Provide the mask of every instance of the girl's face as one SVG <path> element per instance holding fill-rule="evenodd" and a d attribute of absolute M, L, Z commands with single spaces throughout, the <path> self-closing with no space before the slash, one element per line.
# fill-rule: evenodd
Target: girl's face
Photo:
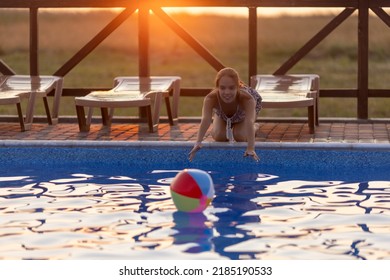
<path fill-rule="evenodd" d="M 234 102 L 236 98 L 237 92 L 237 85 L 234 80 L 234 79 L 228 76 L 224 76 L 220 78 L 218 88 L 220 96 L 223 102 L 228 103 Z"/>

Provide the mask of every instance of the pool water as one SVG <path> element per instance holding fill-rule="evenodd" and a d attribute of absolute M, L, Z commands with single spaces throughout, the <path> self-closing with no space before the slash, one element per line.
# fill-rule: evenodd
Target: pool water
<path fill-rule="evenodd" d="M 271 149 L 257 150 L 261 158 L 260 164 L 242 156 L 243 148 L 203 148 L 191 164 L 187 159 L 189 147 L 150 148 L 146 147 L 3 147 L 0 151 L 0 259 L 249 259 L 317 259 L 390 259 L 390 150 L 362 150 Z M 176 174 L 185 168 L 196 168 L 208 171 L 214 181 L 216 194 L 212 203 L 203 213 L 191 214 L 177 211 L 170 197 L 169 185 Z"/>

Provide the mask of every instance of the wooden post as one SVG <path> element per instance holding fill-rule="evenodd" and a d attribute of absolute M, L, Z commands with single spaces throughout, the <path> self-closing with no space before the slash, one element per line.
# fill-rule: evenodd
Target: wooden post
<path fill-rule="evenodd" d="M 149 77 L 150 75 L 149 40 L 149 8 L 145 5 L 140 4 L 138 12 L 139 19 L 138 30 L 138 38 L 139 48 L 138 52 L 139 56 L 139 77 Z M 144 107 L 139 107 L 139 115 L 140 119 L 146 119 L 148 113 Z"/>
<path fill-rule="evenodd" d="M 368 119 L 368 68 L 369 34 L 368 36 L 369 28 L 369 1 L 365 0 L 359 0 L 358 28 L 358 81 L 357 104 L 357 115 L 359 119 Z"/>
<path fill-rule="evenodd" d="M 39 68 L 38 63 L 38 8 L 32 7 L 34 8 L 30 8 L 30 75 L 38 75 L 39 70 L 37 69 Z"/>
<path fill-rule="evenodd" d="M 248 18 L 249 26 L 249 61 L 248 63 L 249 67 L 248 84 L 250 84 L 250 77 L 257 74 L 257 7 L 249 7 L 249 20 Z"/>
<path fill-rule="evenodd" d="M 139 76 L 146 77 L 150 76 L 150 72 L 149 43 L 149 8 L 141 4 L 138 11 L 139 15 L 138 37 L 139 39 Z"/>

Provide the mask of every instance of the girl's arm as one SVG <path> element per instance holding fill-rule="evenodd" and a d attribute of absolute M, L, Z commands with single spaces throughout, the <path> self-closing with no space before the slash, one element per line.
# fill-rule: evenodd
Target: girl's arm
<path fill-rule="evenodd" d="M 244 119 L 245 125 L 244 123 L 246 133 L 247 143 L 247 148 L 245 152 L 244 156 L 252 156 L 257 162 L 259 159 L 255 151 L 255 136 L 256 132 L 254 124 L 255 124 L 256 120 L 256 113 L 255 109 L 256 105 L 255 99 L 251 97 L 246 95 L 246 96 L 243 103 L 243 107 L 245 111 L 245 121 Z"/>
<path fill-rule="evenodd" d="M 191 150 L 189 154 L 189 158 L 190 162 L 195 157 L 195 153 L 201 148 L 201 142 L 202 142 L 207 131 L 212 122 L 212 113 L 214 105 L 214 102 L 211 96 L 211 94 L 210 94 L 205 97 L 203 104 L 202 113 L 201 123 L 200 124 L 196 142 L 192 150 Z"/>

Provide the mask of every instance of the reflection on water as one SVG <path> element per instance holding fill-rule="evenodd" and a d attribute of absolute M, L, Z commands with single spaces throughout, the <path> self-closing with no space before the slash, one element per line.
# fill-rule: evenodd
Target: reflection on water
<path fill-rule="evenodd" d="M 22 174 L 15 176 L 0 177 L 0 259 L 147 259 L 315 259 L 390 259 L 390 181 L 372 181 L 362 182 L 293 180 L 280 178 L 277 174 L 262 174 L 252 173 L 226 177 L 216 172 L 210 172 L 215 184 L 216 196 L 212 204 L 204 213 L 190 214 L 176 211 L 170 196 L 169 184 L 179 170 L 155 170 L 141 175 L 106 176 L 89 174 L 75 174 L 47 180 L 40 177 Z"/>

